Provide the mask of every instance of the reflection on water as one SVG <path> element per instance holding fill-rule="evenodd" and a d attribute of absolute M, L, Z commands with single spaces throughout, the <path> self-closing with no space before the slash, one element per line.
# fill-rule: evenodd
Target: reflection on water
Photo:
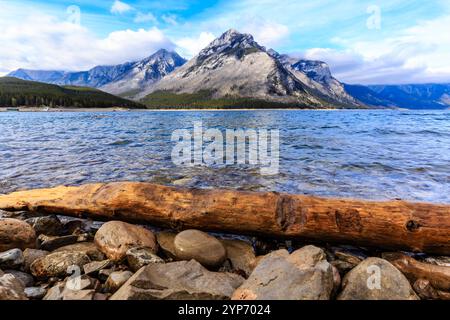
<path fill-rule="evenodd" d="M 450 203 L 450 111 L 287 111 L 275 111 L 185 112 L 63 113 L 0 113 L 0 194 L 21 189 L 93 182 L 133 180 L 169 184 L 179 184 L 195 187 L 221 187 L 248 190 L 265 190 L 326 196 L 353 197 L 372 199 L 404 199 Z M 172 149 L 171 135 L 174 129 L 192 128 L 194 121 L 202 121 L 205 128 L 231 129 L 240 128 L 280 129 L 280 174 L 273 176 L 261 176 L 259 168 L 249 166 L 177 167 L 172 164 L 170 156 Z"/>

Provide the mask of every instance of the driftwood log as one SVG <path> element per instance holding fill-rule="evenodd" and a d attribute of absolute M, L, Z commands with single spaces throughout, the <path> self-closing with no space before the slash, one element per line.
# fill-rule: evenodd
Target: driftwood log
<path fill-rule="evenodd" d="M 202 230 L 264 236 L 278 238 L 291 238 L 318 241 L 344 243 L 366 246 L 450 255 L 450 205 L 443 205 L 423 203 L 410 203 L 401 201 L 373 202 L 354 200 L 320 198 L 310 196 L 273 193 L 262 193 L 225 190 L 205 190 L 176 188 L 145 183 L 119 182 L 118 183 L 92 184 L 79 187 L 62 187 L 18 192 L 0 196 L 0 209 L 12 211 L 27 210 L 33 212 L 51 213 L 102 220 L 121 220 L 133 222 L 145 222 L 157 226 L 177 229 L 196 228 Z"/>

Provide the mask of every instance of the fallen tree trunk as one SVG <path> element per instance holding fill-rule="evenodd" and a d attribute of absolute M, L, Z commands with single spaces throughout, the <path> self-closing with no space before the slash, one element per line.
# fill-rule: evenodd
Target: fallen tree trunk
<path fill-rule="evenodd" d="M 103 220 L 121 220 L 133 222 L 145 222 L 157 226 L 178 229 L 195 228 L 203 230 L 265 236 L 279 238 L 291 238 L 353 244 L 361 246 L 369 246 L 450 255 L 450 205 L 442 205 L 422 203 L 411 203 L 400 201 L 377 202 L 337 199 L 328 199 L 309 196 L 272 193 L 261 193 L 224 190 L 205 190 L 176 188 L 145 183 L 119 182 L 115 183 L 85 185 L 80 187 L 66 187 L 18 192 L 0 196 L 0 209 L 17 211 L 24 210 Z"/>

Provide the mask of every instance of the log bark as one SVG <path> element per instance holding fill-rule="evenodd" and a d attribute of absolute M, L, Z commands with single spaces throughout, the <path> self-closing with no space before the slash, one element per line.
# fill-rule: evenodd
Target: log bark
<path fill-rule="evenodd" d="M 331 199 L 300 195 L 293 195 L 270 192 L 262 193 L 227 190 L 207 190 L 176 188 L 145 183 L 125 182 L 93 184 L 76 187 L 63 187 L 19 192 L 0 196 L 0 209 L 9 210 L 24 210 L 103 220 L 122 220 L 132 222 L 145 222 L 157 226 L 178 229 L 194 228 L 203 230 L 264 236 L 278 238 L 292 238 L 328 242 L 344 243 L 366 246 L 450 255 L 450 205 L 445 205 L 422 203 L 410 203 L 401 201 L 373 202 L 357 200 Z"/>

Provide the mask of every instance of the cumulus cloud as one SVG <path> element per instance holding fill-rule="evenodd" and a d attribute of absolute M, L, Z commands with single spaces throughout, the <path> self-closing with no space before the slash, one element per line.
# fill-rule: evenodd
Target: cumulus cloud
<path fill-rule="evenodd" d="M 183 56 L 191 58 L 196 55 L 204 48 L 210 44 L 216 37 L 212 33 L 208 32 L 201 32 L 198 37 L 184 37 L 174 41 L 177 46 L 177 51 Z"/>
<path fill-rule="evenodd" d="M 133 7 L 126 3 L 118 0 L 115 0 L 110 10 L 112 14 L 122 14 L 127 12 L 133 10 Z"/>
<path fill-rule="evenodd" d="M 348 39 L 334 39 L 335 42 L 346 49 L 314 48 L 303 53 L 303 57 L 310 59 L 316 59 L 325 61 L 329 63 L 336 77 L 342 81 L 350 83 L 373 84 L 423 83 L 432 82 L 450 82 L 450 38 L 450 34 L 445 32 L 435 32 L 439 30 L 446 30 L 450 24 L 450 14 L 433 20 L 423 21 L 414 26 L 401 31 L 395 36 L 389 37 L 379 41 L 359 41 Z"/>
<path fill-rule="evenodd" d="M 253 35 L 256 41 L 260 43 L 265 46 L 272 47 L 279 45 L 288 38 L 290 33 L 289 28 L 285 25 L 274 22 L 269 21 L 259 18 L 254 18 L 248 20 L 245 24 L 241 26 L 243 32 L 249 33 Z"/>
<path fill-rule="evenodd" d="M 176 46 L 166 37 L 162 31 L 155 27 L 149 29 L 129 30 L 124 30 L 113 32 L 103 38 L 98 37 L 82 26 L 59 20 L 52 16 L 40 14 L 32 14 L 27 18 L 15 23 L 9 22 L 4 25 L 0 24 L 2 31 L 0 35 L 0 41 L 6 50 L 0 50 L 0 72 L 4 74 L 18 68 L 65 70 L 84 70 L 97 65 L 116 64 L 143 58 L 162 48 L 172 49 Z"/>

